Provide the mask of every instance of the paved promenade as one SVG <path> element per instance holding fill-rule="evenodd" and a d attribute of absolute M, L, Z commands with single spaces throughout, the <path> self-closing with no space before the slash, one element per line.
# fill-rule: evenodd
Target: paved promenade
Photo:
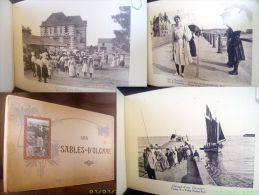
<path fill-rule="evenodd" d="M 203 37 L 195 37 L 195 41 L 197 50 L 198 57 L 193 57 L 193 63 L 185 67 L 185 75 L 184 79 L 179 76 L 172 76 L 176 71 L 175 64 L 172 60 L 172 45 L 169 41 L 169 43 L 160 44 L 160 46 L 153 48 L 153 66 L 155 74 L 162 74 L 167 76 L 173 79 L 181 79 L 185 81 L 185 82 L 202 81 L 206 83 L 217 84 L 243 85 L 249 85 L 251 81 L 252 59 L 252 43 L 243 41 L 243 45 L 246 57 L 246 61 L 241 61 L 239 67 L 239 74 L 236 76 L 227 74 L 229 73 L 227 72 L 233 69 L 226 66 L 227 60 L 227 54 L 226 47 L 222 47 L 222 53 L 217 53 L 218 49 L 216 43 L 216 48 L 213 48 L 207 40 Z M 223 46 L 224 44 L 224 38 L 223 40 Z"/>

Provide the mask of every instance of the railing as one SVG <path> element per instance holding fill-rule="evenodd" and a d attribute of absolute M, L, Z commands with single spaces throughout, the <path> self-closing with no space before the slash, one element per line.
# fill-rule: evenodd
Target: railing
<path fill-rule="evenodd" d="M 200 178 L 203 185 L 216 185 L 215 181 L 212 179 L 207 170 L 205 166 L 202 162 L 198 156 L 198 158 L 194 157 L 193 156 L 194 152 L 193 151 L 193 146 L 191 146 L 187 141 L 186 143 L 188 146 L 191 152 L 191 156 L 193 158 L 191 159 L 194 163 L 199 173 Z"/>
<path fill-rule="evenodd" d="M 222 48 L 227 45 L 226 44 L 224 45 L 222 40 L 227 38 L 222 37 L 222 34 L 210 33 L 203 32 L 202 34 L 204 38 L 208 41 L 210 45 L 212 45 L 213 48 L 218 48 L 217 53 L 222 53 Z M 253 42 L 252 39 L 246 38 L 240 38 L 242 42 L 243 41 L 252 43 Z M 217 42 L 217 47 L 216 45 Z M 226 40 L 225 42 L 227 42 Z"/>

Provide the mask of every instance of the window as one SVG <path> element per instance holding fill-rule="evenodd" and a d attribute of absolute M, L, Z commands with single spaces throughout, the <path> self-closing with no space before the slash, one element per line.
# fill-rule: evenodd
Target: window
<path fill-rule="evenodd" d="M 68 28 L 69 27 L 65 26 L 65 33 L 68 33 Z"/>
<path fill-rule="evenodd" d="M 106 46 L 105 45 L 105 43 L 102 43 L 102 47 Z"/>
<path fill-rule="evenodd" d="M 47 34 L 48 32 L 48 28 L 46 26 L 44 29 L 44 33 Z"/>
<path fill-rule="evenodd" d="M 57 27 L 54 27 L 54 33 L 57 33 Z"/>

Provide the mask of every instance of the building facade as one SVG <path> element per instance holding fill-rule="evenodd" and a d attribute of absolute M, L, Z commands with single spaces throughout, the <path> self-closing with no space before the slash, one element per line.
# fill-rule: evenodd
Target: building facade
<path fill-rule="evenodd" d="M 108 53 L 112 53 L 114 49 L 112 39 L 110 38 L 102 38 L 98 39 L 98 50 L 100 51 L 104 51 Z"/>
<path fill-rule="evenodd" d="M 41 36 L 44 37 L 48 37 L 51 39 L 58 41 L 63 44 L 65 44 L 71 49 L 86 49 L 87 41 L 87 21 L 82 20 L 81 16 L 67 16 L 63 13 L 61 12 L 57 12 L 59 13 L 52 13 L 48 18 L 46 21 L 43 21 L 40 27 Z"/>

